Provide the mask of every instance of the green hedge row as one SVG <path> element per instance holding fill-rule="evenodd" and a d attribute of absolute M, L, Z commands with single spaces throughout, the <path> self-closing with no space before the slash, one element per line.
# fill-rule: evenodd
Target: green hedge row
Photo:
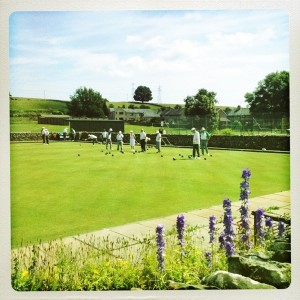
<path fill-rule="evenodd" d="M 233 136 L 217 135 L 213 135 L 209 142 L 209 147 L 231 149 L 237 149 L 260 150 L 265 149 L 275 151 L 290 151 L 290 136 Z M 164 135 L 162 145 L 169 144 L 169 143 L 175 146 L 191 146 L 192 142 L 192 135 Z M 41 141 L 41 137 L 39 133 L 11 133 L 10 136 L 11 141 Z M 155 144 L 155 135 L 148 135 L 151 139 L 149 143 Z M 125 133 L 124 138 L 124 142 L 129 144 L 129 135 Z M 102 135 L 99 133 L 93 133 L 100 137 Z M 113 142 L 115 142 L 115 138 L 113 135 Z M 139 142 L 139 137 L 137 134 L 137 139 Z"/>

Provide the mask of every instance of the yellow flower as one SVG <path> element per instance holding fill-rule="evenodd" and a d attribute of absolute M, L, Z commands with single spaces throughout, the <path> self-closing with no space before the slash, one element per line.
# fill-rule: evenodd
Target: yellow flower
<path fill-rule="evenodd" d="M 21 274 L 22 279 L 23 277 L 27 277 L 29 275 L 29 271 L 28 270 L 24 270 Z"/>
<path fill-rule="evenodd" d="M 129 263 L 128 262 L 127 260 L 119 259 L 117 260 L 119 265 L 121 266 L 125 266 Z"/>

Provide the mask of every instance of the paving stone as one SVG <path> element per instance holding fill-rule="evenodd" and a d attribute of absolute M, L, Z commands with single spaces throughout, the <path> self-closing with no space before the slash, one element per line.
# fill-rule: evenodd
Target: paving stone
<path fill-rule="evenodd" d="M 167 218 L 160 218 L 156 219 L 152 219 L 138 222 L 138 224 L 140 224 L 144 226 L 152 228 L 155 234 L 155 230 L 158 224 L 163 224 L 165 228 L 165 231 L 172 230 L 172 229 L 176 224 L 176 219 L 174 223 L 174 221 Z"/>

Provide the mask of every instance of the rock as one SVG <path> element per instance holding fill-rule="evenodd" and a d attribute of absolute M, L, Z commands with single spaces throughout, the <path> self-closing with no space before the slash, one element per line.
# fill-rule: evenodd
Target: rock
<path fill-rule="evenodd" d="M 290 285 L 291 277 L 291 265 L 288 263 L 283 263 L 271 260 L 267 261 L 258 256 L 253 255 L 246 257 L 235 255 L 228 258 L 228 268 L 229 272 L 240 274 L 244 276 L 249 277 L 254 280 L 280 288 L 286 288 Z"/>
<path fill-rule="evenodd" d="M 271 259 L 278 262 L 287 263 L 291 263 L 291 250 L 281 250 L 283 251 L 279 251 L 273 252 L 273 253 L 271 257 Z"/>
<path fill-rule="evenodd" d="M 225 271 L 218 271 L 210 275 L 204 280 L 205 284 L 209 286 L 213 286 L 219 289 L 275 289 L 275 287 L 271 285 L 266 284 L 259 282 L 247 277 L 243 276 L 239 274 L 236 274 Z"/>
<path fill-rule="evenodd" d="M 268 248 L 269 251 L 278 251 L 287 250 L 291 250 L 291 243 L 283 241 L 275 241 L 275 242 L 271 244 Z"/>

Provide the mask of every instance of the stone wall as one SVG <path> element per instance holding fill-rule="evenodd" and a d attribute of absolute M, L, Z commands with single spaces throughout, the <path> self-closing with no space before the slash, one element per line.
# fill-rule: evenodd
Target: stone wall
<path fill-rule="evenodd" d="M 213 135 L 209 142 L 209 147 L 217 148 L 234 149 L 262 150 L 264 147 L 266 150 L 281 151 L 290 151 L 290 136 L 233 136 Z M 167 142 L 175 146 L 191 146 L 192 140 L 192 135 L 163 135 Z M 39 133 L 11 133 L 10 136 L 11 141 L 41 141 L 41 137 Z M 151 138 L 150 144 L 155 144 L 155 134 L 150 134 L 147 136 Z M 129 144 L 129 135 L 125 133 L 124 138 L 124 142 Z M 100 138 L 101 134 L 98 132 L 92 132 Z M 140 135 L 136 134 L 138 142 L 139 140 L 139 136 Z M 115 135 L 113 135 L 113 141 L 115 141 Z M 164 142 L 161 143 L 164 145 Z"/>

